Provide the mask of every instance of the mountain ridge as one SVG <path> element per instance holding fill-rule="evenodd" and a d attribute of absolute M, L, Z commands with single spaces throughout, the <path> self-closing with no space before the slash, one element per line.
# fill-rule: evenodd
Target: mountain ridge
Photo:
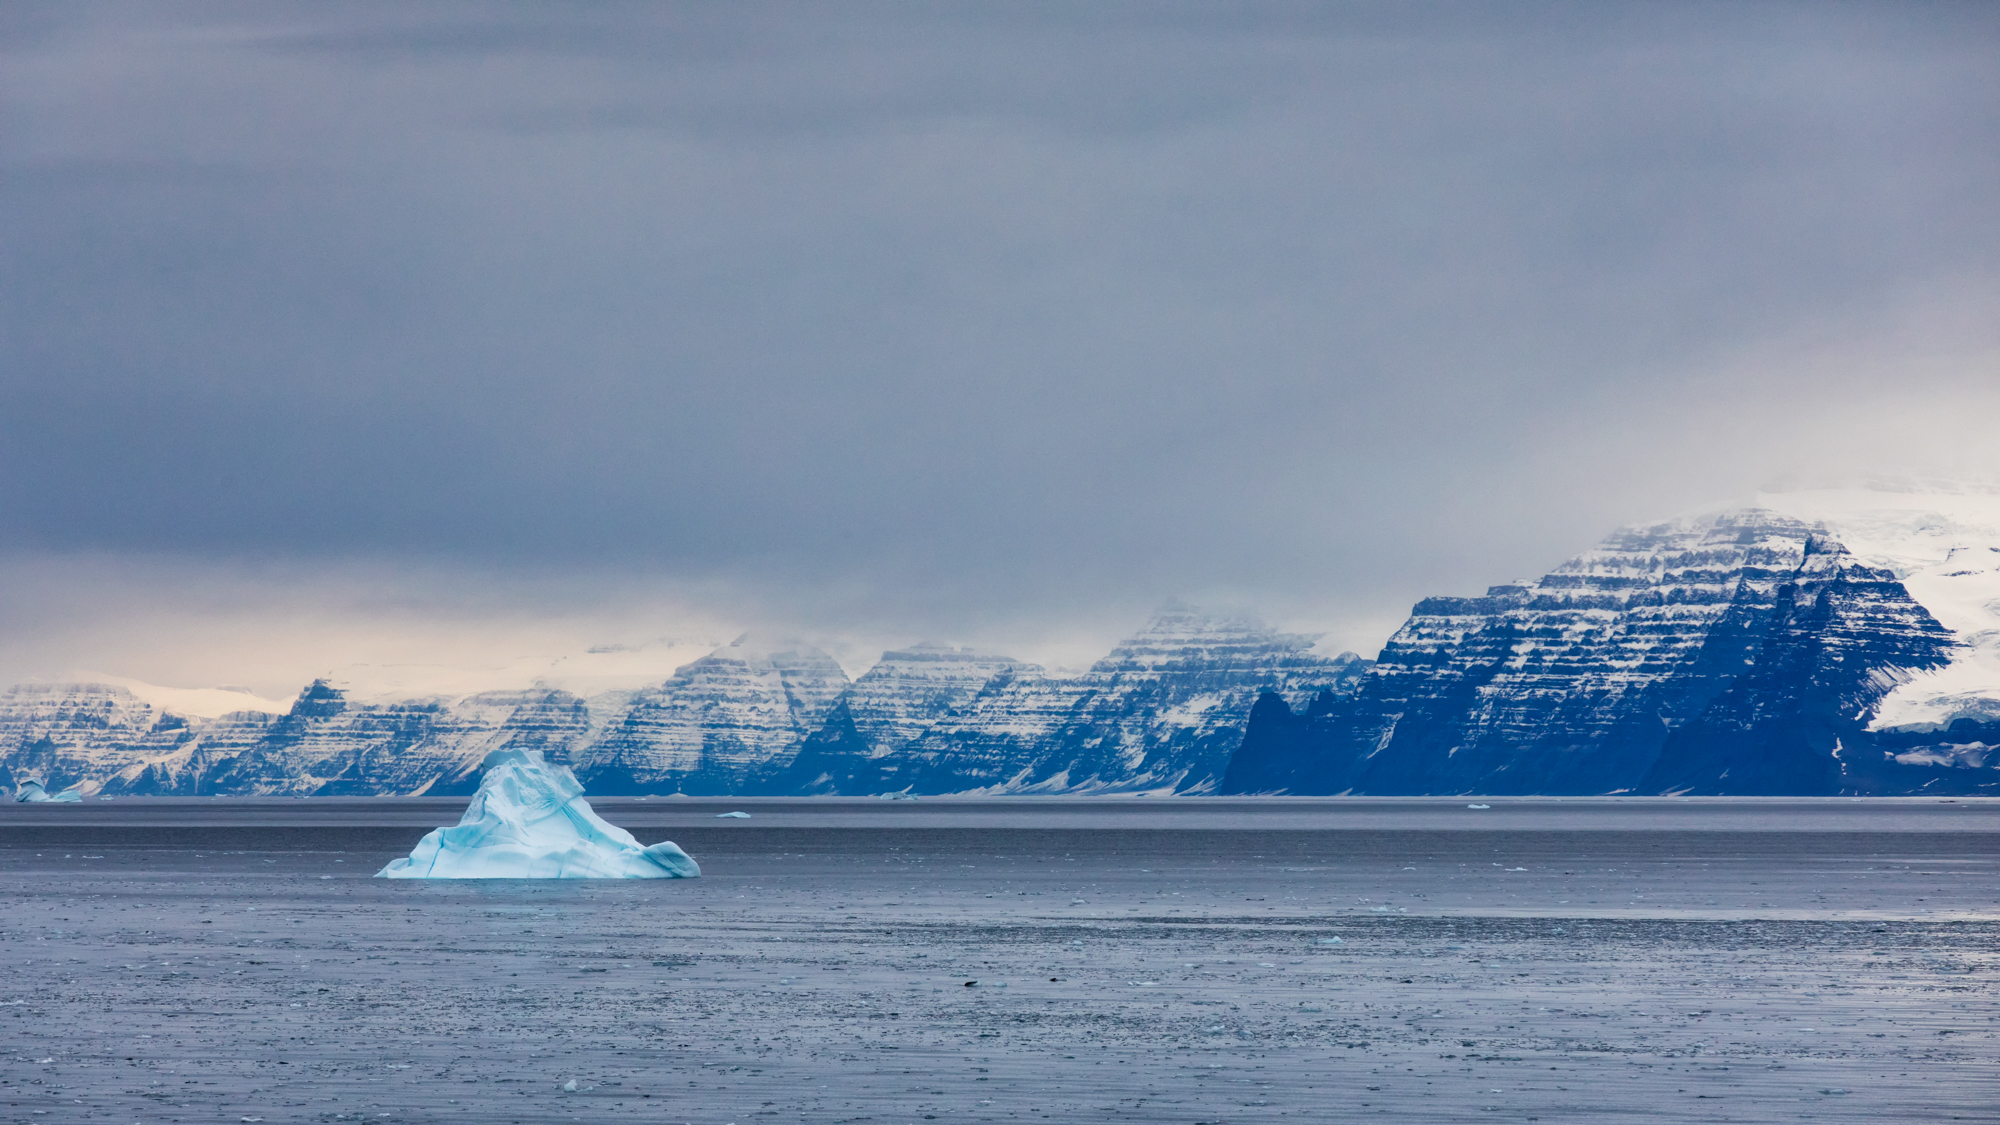
<path fill-rule="evenodd" d="M 1970 715 L 1945 715 L 1944 736 L 1926 738 L 1919 727 L 1884 728 L 1878 720 L 1896 694 L 1960 663 L 1987 641 L 1976 616 L 1950 629 L 1904 586 L 1910 570 L 1872 564 L 1895 558 L 1933 568 L 1985 534 L 1978 524 L 1952 524 L 1940 542 L 1910 547 L 1897 557 L 1883 518 L 1862 506 L 1850 526 L 1875 530 L 1866 562 L 1847 547 L 1825 504 L 1802 503 L 1789 513 L 1755 506 L 1623 529 L 1532 583 L 1491 587 L 1484 597 L 1432 597 L 1419 602 L 1352 698 L 1300 712 L 1260 700 L 1221 787 L 1226 792 L 1415 794 L 1785 793 L 1995 792 L 1997 779 L 1979 763 L 2000 732 Z M 1920 514 L 1903 522 L 1921 529 L 1945 526 Z"/>
<path fill-rule="evenodd" d="M 358 701 L 324 679 L 308 684 L 281 715 L 252 710 L 204 720 L 173 715 L 112 684 L 25 685 L 0 699 L 0 782 L 17 786 L 16 776 L 80 782 L 93 794 L 456 795 L 476 789 L 478 762 L 495 749 L 534 749 L 567 764 L 598 794 L 862 794 L 1013 789 L 1037 792 L 1212 788 L 1261 686 L 1302 694 L 1349 679 L 1360 658 L 1312 654 L 1313 637 L 1276 633 L 1244 614 L 1210 615 L 1173 603 L 1080 676 L 1059 677 L 1012 658 L 927 642 L 889 652 L 852 683 L 831 656 L 808 644 L 743 637 L 685 665 L 653 688 L 585 698 L 551 687 L 395 700 Z"/>

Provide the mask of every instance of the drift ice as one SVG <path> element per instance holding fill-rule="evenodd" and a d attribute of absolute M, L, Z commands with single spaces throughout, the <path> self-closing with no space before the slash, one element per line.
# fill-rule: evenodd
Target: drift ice
<path fill-rule="evenodd" d="M 388 878 L 672 878 L 700 876 L 698 864 L 671 841 L 643 848 L 630 833 L 601 819 L 582 798 L 582 788 L 569 768 L 548 763 L 539 750 L 507 750 L 490 753 L 483 763 L 483 781 L 458 825 L 430 831 L 407 858 L 395 860 L 376 874 Z"/>

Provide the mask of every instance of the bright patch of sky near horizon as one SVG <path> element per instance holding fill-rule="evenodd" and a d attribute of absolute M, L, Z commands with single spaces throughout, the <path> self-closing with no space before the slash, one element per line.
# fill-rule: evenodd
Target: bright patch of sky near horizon
<path fill-rule="evenodd" d="M 601 685 L 654 676 L 746 628 L 818 638 L 857 673 L 884 647 L 930 637 L 1085 665 L 1168 596 L 1254 605 L 1272 620 L 1371 653 L 1417 598 L 1540 573 L 1618 524 L 1701 507 L 1780 483 L 1906 472 L 1987 479 L 2000 472 L 2000 13 L 1987 4 L 949 5 L 17 4 L 0 17 L 0 681 L 86 670 L 189 688 L 235 683 L 283 699 L 308 675 L 344 674 L 394 692 L 560 673 Z"/>

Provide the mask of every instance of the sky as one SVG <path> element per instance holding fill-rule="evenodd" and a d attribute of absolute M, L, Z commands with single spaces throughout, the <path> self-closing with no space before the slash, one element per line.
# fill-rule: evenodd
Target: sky
<path fill-rule="evenodd" d="M 1983 3 L 601 3 L 102 4 L 70 1 L 0 7 L 0 682 L 91 673 L 188 688 L 233 684 L 279 699 L 316 674 L 391 693 L 506 686 L 559 672 L 585 684 L 655 676 L 746 629 L 820 642 L 858 674 L 881 649 L 929 638 L 1069 667 L 1087 664 L 1169 597 L 1240 607 L 1371 656 L 1417 599 L 1539 574 L 1620 524 L 1723 503 L 1760 489 L 1891 474 L 1994 480 L 2000 457 L 2000 7 Z"/>

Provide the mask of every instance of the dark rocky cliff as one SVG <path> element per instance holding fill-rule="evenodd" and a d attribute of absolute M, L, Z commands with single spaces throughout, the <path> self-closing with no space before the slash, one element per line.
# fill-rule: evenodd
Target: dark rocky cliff
<path fill-rule="evenodd" d="M 1821 527 L 1753 508 L 1697 520 L 1625 530 L 1535 583 L 1495 587 L 1483 598 L 1432 598 L 1420 603 L 1353 696 L 1317 700 L 1303 712 L 1261 700 L 1221 785 L 1224 792 L 1419 794 L 1637 793 L 1796 794 L 1989 791 L 1993 771 L 1925 760 L 1941 756 L 1962 764 L 1977 754 L 1936 751 L 1939 736 L 1914 749 L 1867 728 L 1882 695 L 1915 673 L 1947 664 L 1957 641 L 1887 571 L 1860 565 Z"/>

